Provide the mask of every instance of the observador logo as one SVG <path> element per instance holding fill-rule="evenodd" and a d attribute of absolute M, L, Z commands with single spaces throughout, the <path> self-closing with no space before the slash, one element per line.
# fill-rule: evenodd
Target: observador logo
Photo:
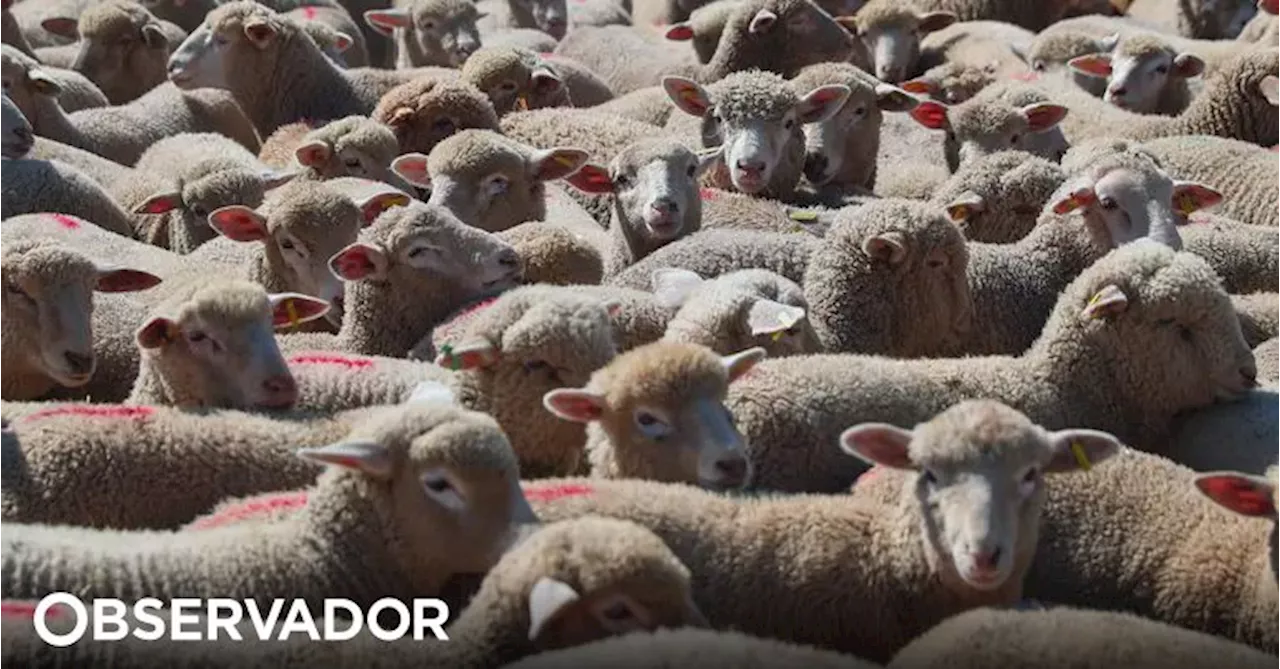
<path fill-rule="evenodd" d="M 378 599 L 365 610 L 349 599 L 335 598 L 324 600 L 322 614 L 317 619 L 304 599 L 274 599 L 265 611 L 257 600 L 177 598 L 165 601 L 155 598 L 143 598 L 131 603 L 111 598 L 93 599 L 89 605 L 71 593 L 59 592 L 44 597 L 35 608 L 33 624 L 38 637 L 51 646 L 64 647 L 76 643 L 88 633 L 93 641 L 119 641 L 131 637 L 145 641 L 213 641 L 221 639 L 242 641 L 249 632 L 242 624 L 247 619 L 258 641 L 283 641 L 302 634 L 315 641 L 343 641 L 355 638 L 367 625 L 370 636 L 383 641 L 395 641 L 411 633 L 414 640 L 424 640 L 429 632 L 435 639 L 448 641 L 444 628 L 449 618 L 449 608 L 443 600 L 432 598 L 411 599 L 409 603 L 393 598 Z M 75 620 L 70 630 L 56 632 L 49 627 L 50 612 L 60 605 L 53 617 L 60 619 L 68 612 Z M 393 628 L 382 627 L 393 618 L 396 622 Z"/>

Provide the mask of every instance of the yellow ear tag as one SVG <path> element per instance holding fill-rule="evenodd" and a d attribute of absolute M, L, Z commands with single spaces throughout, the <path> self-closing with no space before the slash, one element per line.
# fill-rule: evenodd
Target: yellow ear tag
<path fill-rule="evenodd" d="M 696 89 L 689 87 L 691 88 L 686 88 L 680 91 L 680 96 L 682 100 L 691 106 L 695 105 L 699 102 L 701 97 Z"/>
<path fill-rule="evenodd" d="M 522 111 L 528 111 L 529 107 L 526 95 L 521 94 L 517 99 L 517 108 Z"/>
<path fill-rule="evenodd" d="M 397 194 L 382 199 L 380 202 L 380 211 L 385 211 L 393 207 L 400 206 L 407 206 L 410 200 L 407 195 Z"/>
<path fill-rule="evenodd" d="M 962 204 L 955 204 L 948 208 L 947 212 L 951 220 L 955 222 L 960 222 L 968 220 L 968 207 Z"/>
<path fill-rule="evenodd" d="M 789 213 L 789 219 L 796 221 L 804 222 L 816 220 L 819 216 L 816 212 L 805 210 L 794 210 Z"/>
<path fill-rule="evenodd" d="M 557 163 L 566 168 L 574 166 L 574 160 L 571 158 L 562 155 L 558 155 L 553 157 Z"/>
<path fill-rule="evenodd" d="M 291 330 L 296 330 L 299 324 L 299 319 L 296 306 L 295 301 L 291 299 L 286 301 L 285 307 L 290 320 L 290 326 Z"/>
<path fill-rule="evenodd" d="M 1078 463 L 1082 470 L 1088 472 L 1091 468 L 1091 464 L 1082 447 L 1078 442 L 1072 442 L 1071 449 Z"/>
<path fill-rule="evenodd" d="M 1183 194 L 1178 199 L 1178 209 L 1185 215 L 1189 215 L 1198 209 L 1194 198 L 1187 194 Z"/>

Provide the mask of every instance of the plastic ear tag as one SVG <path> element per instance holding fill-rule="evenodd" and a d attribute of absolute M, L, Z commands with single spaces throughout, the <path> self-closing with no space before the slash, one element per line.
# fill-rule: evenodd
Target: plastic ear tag
<path fill-rule="evenodd" d="M 299 324 L 299 318 L 296 305 L 294 300 L 291 299 L 286 301 L 285 305 L 288 317 L 289 317 L 291 330 L 296 330 Z"/>
<path fill-rule="evenodd" d="M 815 212 L 807 210 L 794 210 L 789 213 L 789 218 L 795 221 L 806 222 L 816 220 L 819 215 Z"/>
<path fill-rule="evenodd" d="M 575 161 L 571 158 L 562 155 L 558 155 L 554 157 L 555 161 L 562 166 L 567 168 L 573 166 Z"/>
<path fill-rule="evenodd" d="M 517 108 L 522 111 L 528 111 L 529 109 L 528 101 L 526 96 L 522 94 L 517 99 Z"/>
<path fill-rule="evenodd" d="M 1193 213 L 1198 210 L 1198 206 L 1194 197 L 1188 194 L 1183 194 L 1178 199 L 1177 205 L 1180 212 L 1186 215 Z"/>
<path fill-rule="evenodd" d="M 787 332 L 784 330 L 780 330 L 775 332 L 771 335 L 771 341 L 775 342 L 779 341 Z"/>
<path fill-rule="evenodd" d="M 679 95 L 683 101 L 693 106 L 699 106 L 700 98 L 701 97 L 699 93 L 696 89 L 690 87 L 681 90 Z"/>
<path fill-rule="evenodd" d="M 441 352 L 450 358 L 450 368 L 456 372 L 460 367 L 460 362 L 458 358 L 453 355 L 453 347 L 449 344 L 444 344 L 441 348 Z"/>
<path fill-rule="evenodd" d="M 1081 445 L 1077 442 L 1072 442 L 1071 449 L 1076 459 L 1082 470 L 1088 472 L 1091 468 L 1091 464 Z"/>
<path fill-rule="evenodd" d="M 962 204 L 955 204 L 948 208 L 947 212 L 950 218 L 954 221 L 964 221 L 968 219 L 968 207 Z"/>

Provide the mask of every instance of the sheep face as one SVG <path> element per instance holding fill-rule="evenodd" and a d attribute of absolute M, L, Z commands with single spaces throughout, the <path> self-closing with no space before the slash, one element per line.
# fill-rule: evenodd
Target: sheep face
<path fill-rule="evenodd" d="M 876 3 L 865 8 L 851 19 L 843 19 L 845 25 L 854 31 L 872 57 L 874 73 L 877 79 L 890 83 L 898 83 L 910 76 L 919 56 L 920 41 L 923 35 L 944 28 L 957 20 L 956 16 L 949 12 L 917 13 L 909 8 L 882 3 Z"/>
<path fill-rule="evenodd" d="M 61 86 L 31 58 L 5 43 L 1 48 L 4 56 L 0 60 L 0 78 L 2 78 L 5 96 L 29 122 L 39 118 L 38 111 L 52 106 L 57 107 L 57 97 L 61 90 Z"/>
<path fill-rule="evenodd" d="M 1128 156 L 1120 155 L 1110 158 L 1104 158 L 1088 173 L 1067 182 L 1051 200 L 1048 207 L 1053 213 L 1062 214 L 1082 210 L 1086 227 L 1097 244 L 1106 247 L 1114 247 L 1147 237 L 1177 250 L 1183 245 L 1176 226 L 1185 224 L 1190 213 L 1221 201 L 1222 197 L 1218 192 L 1197 183 L 1176 181 L 1145 159 L 1131 160 Z"/>
<path fill-rule="evenodd" d="M 1020 150 L 1058 162 L 1069 147 L 1058 125 L 1067 113 L 1067 107 L 1046 102 L 1016 103 L 1002 97 L 1003 93 L 988 94 L 984 93 L 965 103 L 954 107 L 932 100 L 923 101 L 911 111 L 912 118 L 927 128 L 946 131 L 945 149 L 949 168 L 953 172 L 970 162 L 999 151 Z"/>
<path fill-rule="evenodd" d="M 849 140 L 851 134 L 863 133 L 868 128 L 877 128 L 867 132 L 877 132 L 882 118 L 882 112 L 889 111 L 899 112 L 912 110 L 918 102 L 904 91 L 888 84 L 876 84 L 873 88 L 860 81 L 850 83 L 851 94 L 835 114 L 825 120 L 804 127 L 806 149 L 804 173 L 811 183 L 819 186 L 827 183 L 841 173 L 847 163 L 862 159 L 847 154 L 854 148 Z"/>
<path fill-rule="evenodd" d="M 25 372 L 35 371 L 65 387 L 77 387 L 89 382 L 95 368 L 95 359 L 91 319 L 93 291 L 124 292 L 143 290 L 159 283 L 160 279 L 146 272 L 112 267 L 96 263 L 73 251 L 56 246 L 21 243 L 6 248 L 0 267 L 4 289 L 2 297 L 6 323 L 3 333 L 6 374 L 16 377 Z"/>
<path fill-rule="evenodd" d="M 204 87 L 234 90 L 240 85 L 239 75 L 232 77 L 230 73 L 254 72 L 264 76 L 275 70 L 279 58 L 288 45 L 301 37 L 301 29 L 266 7 L 248 2 L 230 2 L 211 12 L 203 23 L 173 52 L 168 62 L 168 77 L 178 88 L 191 89 Z M 289 34 L 287 40 L 282 33 Z"/>
<path fill-rule="evenodd" d="M 2 111 L 3 127 L 3 157 L 9 159 L 21 158 L 29 152 L 34 143 L 34 133 L 30 124 L 25 116 L 8 94 L 9 85 L 6 80 Z"/>
<path fill-rule="evenodd" d="M 1074 71 L 1108 80 L 1103 100 L 1120 108 L 1139 113 L 1156 113 L 1167 88 L 1181 83 L 1186 78 L 1197 76 L 1203 72 L 1204 62 L 1193 54 L 1185 53 L 1179 54 L 1168 48 L 1131 48 L 1132 42 L 1122 42 L 1113 54 L 1093 54 L 1072 59 L 1069 64 Z M 1144 42 L 1140 46 L 1151 46 Z"/>
<path fill-rule="evenodd" d="M 998 152 L 962 167 L 943 187 L 936 191 L 933 200 L 946 203 L 947 213 L 969 240 L 993 243 L 1011 243 L 1023 238 L 1034 226 L 1042 210 L 1066 178 L 1059 165 L 1023 152 Z"/>
<path fill-rule="evenodd" d="M 876 465 L 915 472 L 905 489 L 917 502 L 929 560 L 944 582 L 954 588 L 987 591 L 1010 587 L 1020 588 L 1020 581 L 1033 556 L 1045 493 L 1043 475 L 1087 468 L 1119 452 L 1122 446 L 1112 435 L 1092 430 L 1046 431 L 1013 409 L 993 401 L 963 401 L 912 430 L 882 423 L 865 423 L 846 430 L 840 438 L 843 450 Z"/>
<path fill-rule="evenodd" d="M 390 36 L 397 29 L 406 31 L 406 37 L 417 48 L 425 62 L 415 62 L 414 65 L 440 65 L 458 68 L 480 47 L 481 43 L 476 21 L 482 16 L 473 3 L 454 0 L 429 0 L 416 2 L 409 7 L 369 10 L 364 15 L 366 22 L 377 30 Z"/>
<path fill-rule="evenodd" d="M 214 32 L 207 22 L 193 32 L 188 37 L 170 56 L 167 66 L 168 77 L 177 87 L 185 89 L 194 89 L 203 87 L 229 89 L 225 51 L 229 48 L 235 38 Z"/>
<path fill-rule="evenodd" d="M 169 54 L 169 44 L 162 29 L 141 6 L 118 3 L 109 3 L 88 7 L 79 19 L 80 50 L 72 66 L 100 87 L 109 100 L 116 104 L 122 104 L 139 96 L 157 84 L 165 81 Z"/>
<path fill-rule="evenodd" d="M 225 207 L 236 205 L 255 207 L 262 203 L 264 192 L 286 182 L 294 177 L 294 173 L 278 174 L 271 170 L 257 171 L 242 168 L 218 169 L 216 164 L 208 163 L 208 170 L 202 170 L 199 165 L 192 169 L 192 174 L 201 174 L 180 184 L 178 188 L 153 194 L 133 208 L 135 214 L 168 215 L 170 228 L 180 227 L 185 230 L 186 242 L 191 249 L 215 237 L 216 233 L 208 220 L 213 212 Z"/>
<path fill-rule="evenodd" d="M 568 12 L 566 0 L 507 0 L 511 6 L 514 14 L 526 14 L 532 16 L 534 25 L 525 27 L 534 27 L 546 33 L 558 41 L 566 35 L 568 20 Z"/>
<path fill-rule="evenodd" d="M 591 430 L 601 430 L 609 437 L 611 465 L 599 461 L 605 453 L 592 453 L 593 470 L 617 477 L 629 477 L 693 484 L 712 490 L 738 489 L 749 484 L 752 471 L 743 439 L 724 403 L 728 384 L 749 371 L 766 353 L 758 347 L 720 358 L 703 346 L 669 342 L 658 342 L 632 350 L 595 374 L 587 388 L 569 388 L 548 392 L 543 401 L 548 410 L 566 420 L 595 424 Z"/>

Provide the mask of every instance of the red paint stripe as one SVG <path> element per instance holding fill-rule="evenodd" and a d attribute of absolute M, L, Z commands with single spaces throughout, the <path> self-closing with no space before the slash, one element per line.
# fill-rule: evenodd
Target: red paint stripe
<path fill-rule="evenodd" d="M 374 360 L 365 358 L 356 358 L 332 355 L 314 354 L 304 354 L 292 357 L 287 361 L 291 365 L 322 364 L 337 365 L 345 366 L 349 369 L 361 369 L 370 367 L 374 365 Z"/>
<path fill-rule="evenodd" d="M 19 600 L 5 600 L 0 603 L 0 617 L 9 618 L 20 618 L 33 619 L 39 602 Z M 46 614 L 46 619 L 66 617 L 70 612 L 70 608 L 62 604 L 55 604 L 49 608 Z"/>
<path fill-rule="evenodd" d="M 565 484 L 556 486 L 540 487 L 526 485 L 523 487 L 526 498 L 531 501 L 547 502 L 570 497 L 594 495 L 594 487 L 583 484 Z"/>
<path fill-rule="evenodd" d="M 134 419 L 148 417 L 154 413 L 154 407 L 112 405 L 102 406 L 80 405 L 53 408 L 39 411 L 28 416 L 21 420 L 29 422 L 57 416 L 69 416 L 119 419 L 129 418 Z"/>
<path fill-rule="evenodd" d="M 74 230 L 78 229 L 82 226 L 79 221 L 72 217 L 64 214 L 52 214 L 50 217 L 62 227 L 69 230 Z"/>
<path fill-rule="evenodd" d="M 701 188 L 699 191 L 699 195 L 700 199 L 704 201 L 716 199 L 719 195 L 716 190 L 708 188 Z"/>
<path fill-rule="evenodd" d="M 301 509 L 307 505 L 308 491 L 292 491 L 272 495 L 262 496 L 247 500 L 241 504 L 227 508 L 214 515 L 195 520 L 187 529 L 194 530 L 204 530 L 229 525 L 261 515 L 276 511 Z"/>
<path fill-rule="evenodd" d="M 317 12 L 316 8 L 312 6 L 304 6 L 303 9 L 303 13 L 305 18 L 311 20 L 316 18 Z"/>

